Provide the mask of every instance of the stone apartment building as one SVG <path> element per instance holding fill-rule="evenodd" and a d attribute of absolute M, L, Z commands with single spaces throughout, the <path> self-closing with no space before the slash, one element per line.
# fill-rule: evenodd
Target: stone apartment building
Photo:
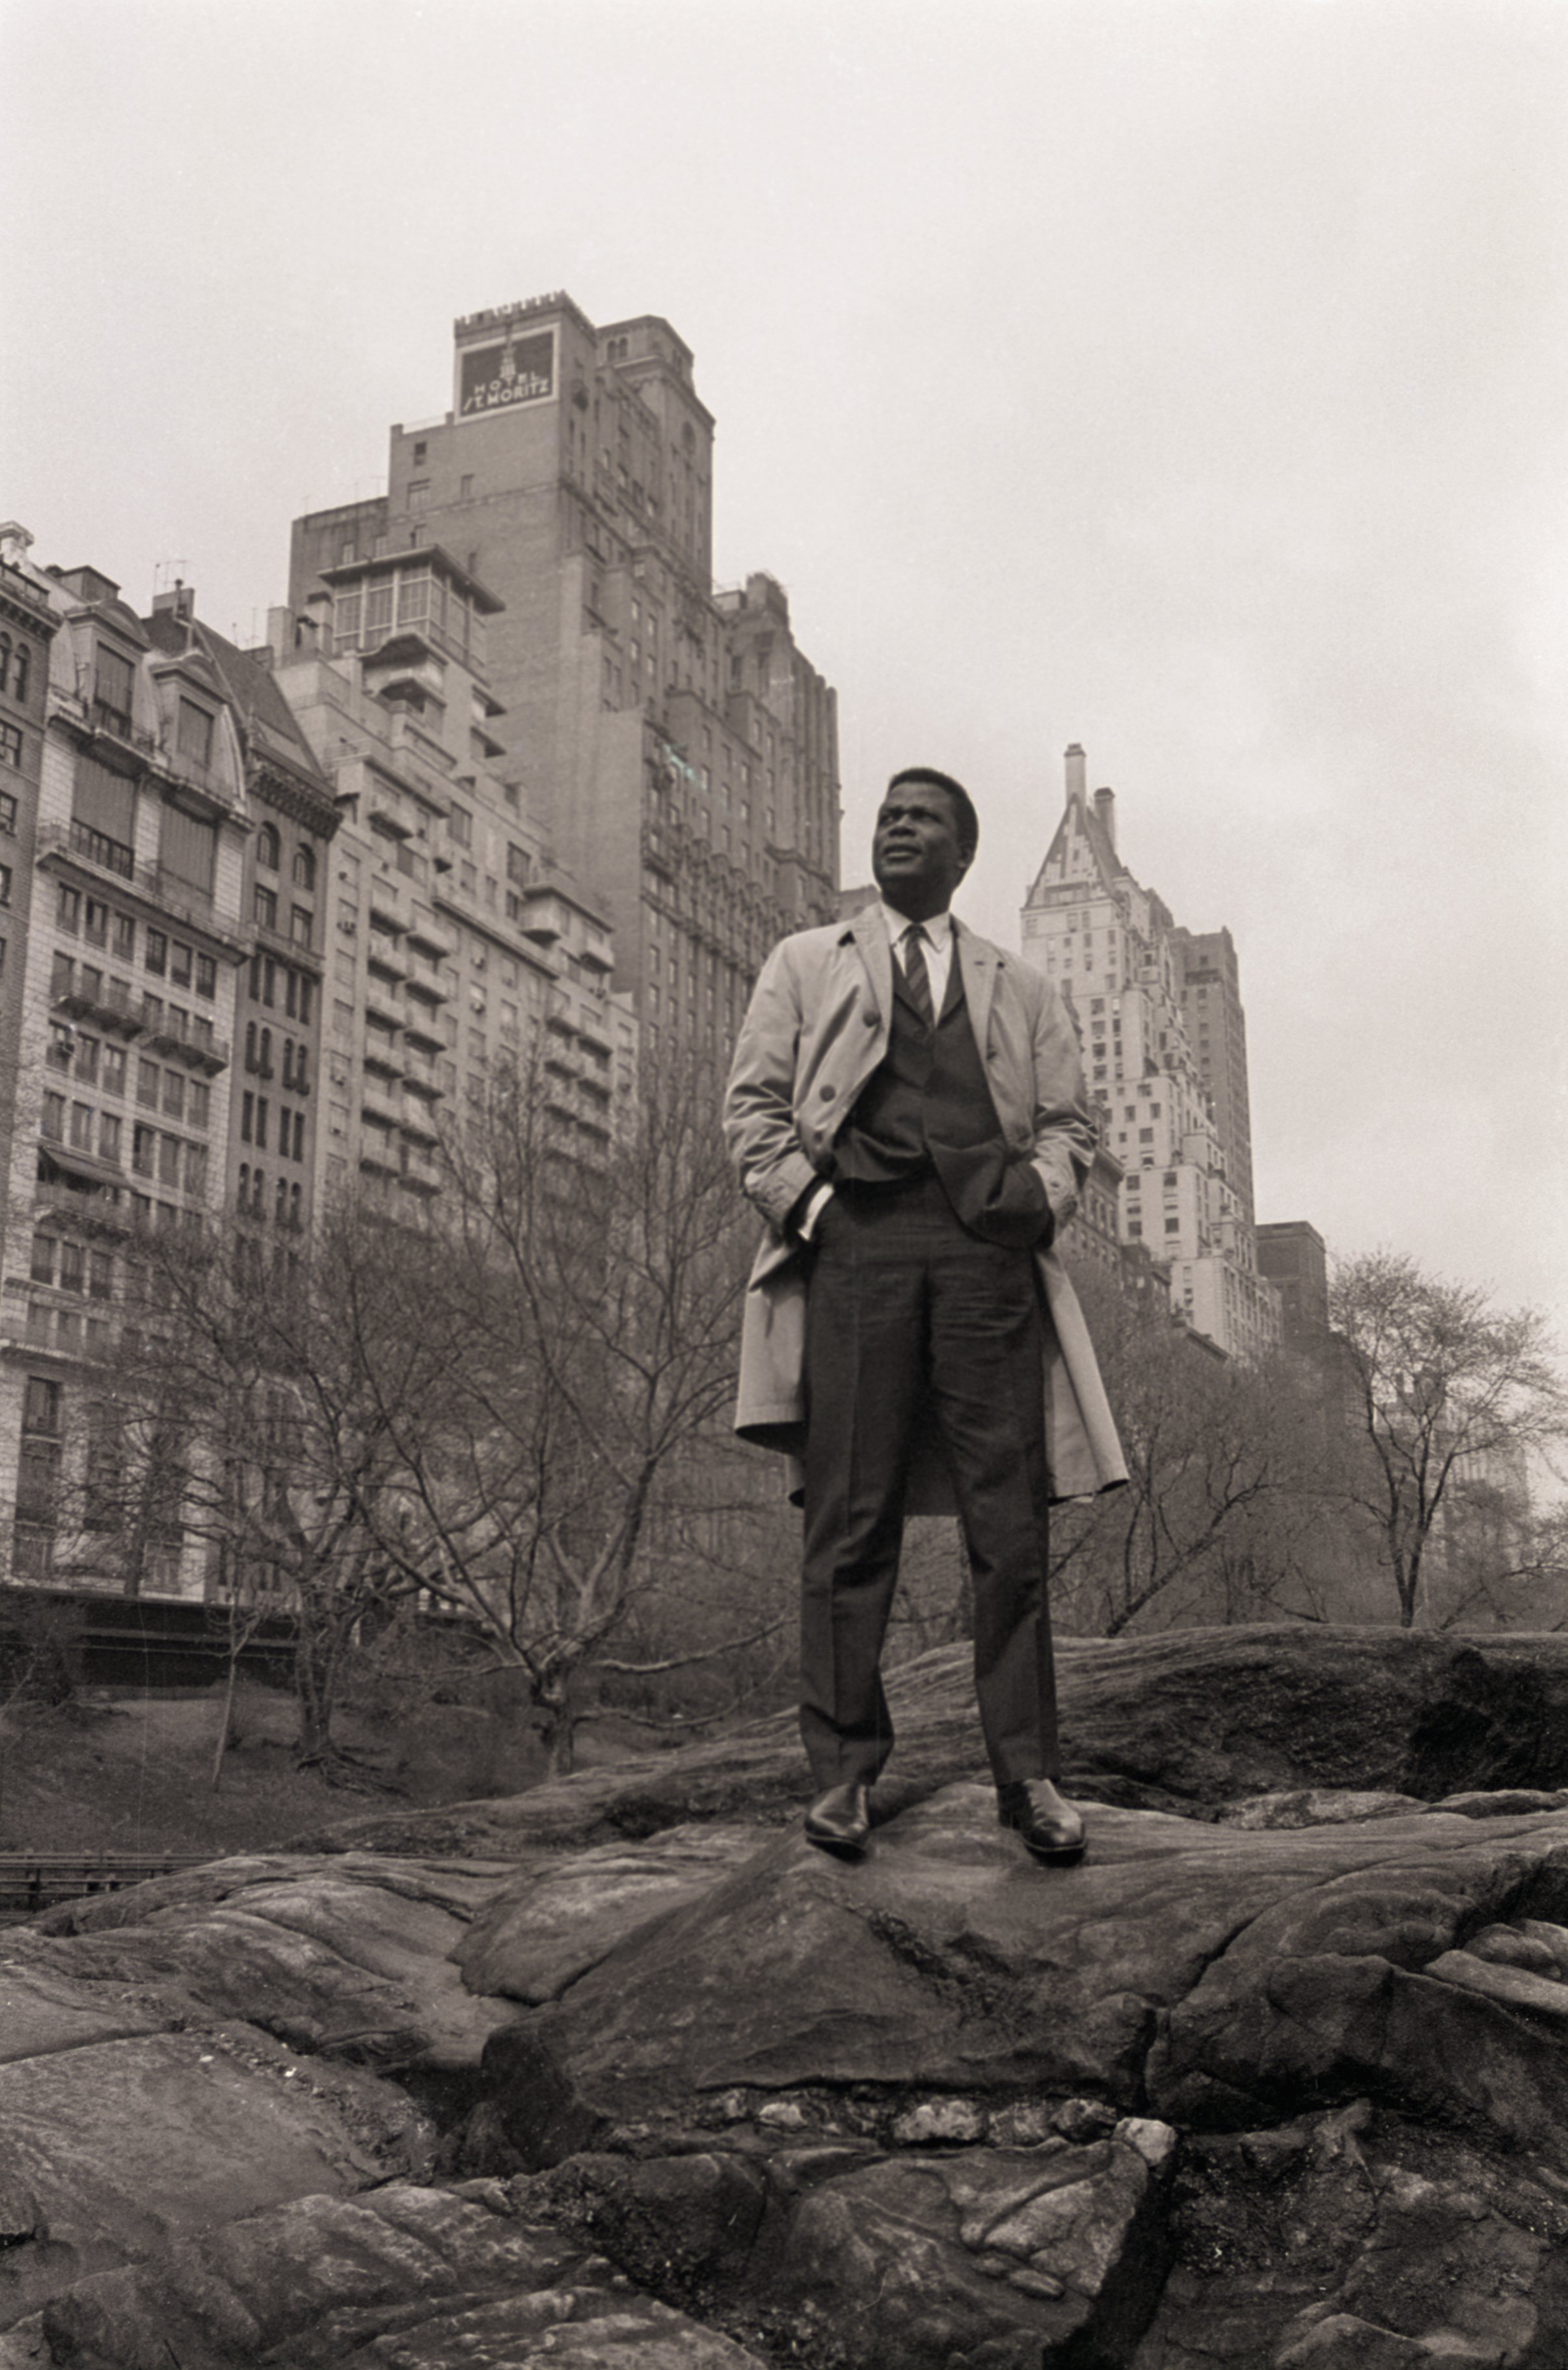
<path fill-rule="evenodd" d="M 762 958 L 781 934 L 832 915 L 840 857 L 836 696 L 796 646 L 784 589 L 761 572 L 732 591 L 712 584 L 713 419 L 694 390 L 692 353 L 667 321 L 647 316 L 597 328 L 563 293 L 464 316 L 456 322 L 452 408 L 432 420 L 391 430 L 387 495 L 313 513 L 295 522 L 291 557 L 290 606 L 346 588 L 344 569 L 437 546 L 503 604 L 486 614 L 488 685 L 502 711 L 493 719 L 503 777 L 516 784 L 549 857 L 569 869 L 613 931 L 616 988 L 629 994 L 649 1056 L 688 1053 L 722 1064 Z"/>
<path fill-rule="evenodd" d="M 7 1578 L 56 1577 L 57 1518 L 67 1455 L 81 1454 L 96 1357 L 108 1346 L 124 1282 L 126 1245 L 139 1227 L 177 1230 L 219 1215 L 223 1204 L 239 965 L 249 949 L 241 903 L 250 813 L 243 721 L 200 645 L 139 621 L 112 580 L 92 568 L 39 570 L 15 531 L 6 543 L 6 590 L 41 613 L 29 644 L 27 769 L 17 777 L 13 896 L 25 885 L 27 911 L 17 915 L 16 1059 L 4 1076 L 8 1167 L 0 1260 L 0 1499 L 12 1510 L 3 1537 Z M 150 1575 L 161 1591 L 200 1594 L 203 1575 L 196 1550 L 170 1545 Z M 104 1544 L 89 1531 L 69 1543 L 72 1582 L 112 1586 Z"/>

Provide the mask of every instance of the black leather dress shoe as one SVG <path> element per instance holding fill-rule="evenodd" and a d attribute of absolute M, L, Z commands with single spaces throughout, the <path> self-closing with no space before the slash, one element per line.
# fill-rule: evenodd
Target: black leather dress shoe
<path fill-rule="evenodd" d="M 805 1834 L 811 1843 L 841 1858 L 858 1858 L 864 1853 L 869 1835 L 868 1787 L 862 1781 L 833 1787 L 818 1798 L 806 1814 Z"/>
<path fill-rule="evenodd" d="M 1084 1822 L 1079 1811 L 1063 1798 L 1050 1779 L 1041 1779 L 1001 1785 L 998 1789 L 999 1822 L 1019 1832 L 1031 1855 L 1048 1864 L 1071 1864 L 1082 1858 L 1086 1847 Z"/>

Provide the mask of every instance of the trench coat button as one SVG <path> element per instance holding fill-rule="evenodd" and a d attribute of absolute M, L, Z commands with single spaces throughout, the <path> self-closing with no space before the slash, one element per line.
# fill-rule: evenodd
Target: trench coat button
<path fill-rule="evenodd" d="M 825 1100 L 834 1099 L 837 1089 L 830 1084 L 823 1084 L 819 1088 L 819 1098 Z"/>
<path fill-rule="evenodd" d="M 875 1008 L 864 1011 L 863 1017 L 865 1026 L 875 1029 L 878 1023 L 878 1015 Z"/>

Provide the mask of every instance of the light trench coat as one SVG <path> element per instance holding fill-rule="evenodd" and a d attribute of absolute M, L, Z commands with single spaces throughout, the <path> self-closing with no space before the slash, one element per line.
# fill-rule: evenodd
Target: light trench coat
<path fill-rule="evenodd" d="M 807 1186 L 830 1168 L 833 1138 L 887 1049 L 893 1002 L 893 955 L 880 907 L 873 904 L 851 920 L 796 934 L 779 943 L 762 969 L 738 1041 L 725 1102 L 725 1133 L 744 1191 L 769 1223 L 746 1294 L 736 1428 L 741 1436 L 792 1457 L 792 1495 L 799 1496 L 798 1460 L 805 1436 L 804 1348 L 811 1256 L 783 1232 L 784 1219 Z M 954 942 L 971 1026 L 1007 1148 L 1033 1162 L 1059 1228 L 1072 1214 L 1097 1141 L 1073 1028 L 1059 994 L 1036 969 L 955 923 Z M 1127 1468 L 1080 1304 L 1059 1259 L 1050 1250 L 1035 1255 L 1042 1305 L 1047 1455 L 1054 1499 L 1087 1497 L 1127 1481 Z M 950 1484 L 933 1426 L 932 1441 L 916 1444 L 906 1512 L 920 1514 L 955 1512 Z"/>

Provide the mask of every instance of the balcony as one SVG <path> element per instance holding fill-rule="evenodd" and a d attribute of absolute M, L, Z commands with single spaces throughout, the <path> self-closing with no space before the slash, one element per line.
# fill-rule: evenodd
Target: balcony
<path fill-rule="evenodd" d="M 455 942 L 449 929 L 433 915 L 416 907 L 406 926 L 410 944 L 441 960 L 450 958 L 453 952 Z"/>
<path fill-rule="evenodd" d="M 404 1035 L 409 1044 L 437 1054 L 444 1049 L 446 1041 L 438 1019 L 429 1008 L 411 1000 L 404 1024 Z"/>
<path fill-rule="evenodd" d="M 142 1036 L 143 1025 L 139 1000 L 127 984 L 117 981 L 103 981 L 93 967 L 84 966 L 86 976 L 52 997 L 52 1008 L 74 1018 L 92 1018 L 107 1029 L 130 1040 Z"/>
<path fill-rule="evenodd" d="M 360 1158 L 361 1170 L 370 1174 L 395 1178 L 402 1172 L 395 1137 L 373 1126 L 366 1128 L 362 1133 Z"/>
<path fill-rule="evenodd" d="M 554 945 L 567 934 L 568 923 L 567 910 L 564 900 L 555 891 L 524 892 L 522 900 L 523 918 L 521 926 L 525 936 L 543 945 Z"/>
<path fill-rule="evenodd" d="M 390 1087 L 368 1073 L 362 1078 L 361 1087 L 361 1106 L 367 1117 L 387 1130 L 395 1129 L 400 1124 L 402 1118 L 401 1102 Z"/>
<path fill-rule="evenodd" d="M 435 1162 L 408 1147 L 405 1163 L 400 1171 L 400 1182 L 404 1189 L 423 1198 L 432 1197 L 441 1190 L 441 1177 Z"/>
<path fill-rule="evenodd" d="M 369 826 L 384 835 L 399 840 L 407 840 L 414 835 L 413 823 L 403 814 L 401 803 L 391 791 L 382 788 L 372 788 L 366 793 L 363 807 L 364 818 Z"/>
<path fill-rule="evenodd" d="M 450 1000 L 451 991 L 431 963 L 411 958 L 406 973 L 406 985 L 410 995 L 438 1006 Z"/>
<path fill-rule="evenodd" d="M 412 1097 L 406 1097 L 402 1106 L 400 1124 L 404 1135 L 413 1141 L 432 1146 L 439 1145 L 440 1137 L 431 1107 Z"/>
<path fill-rule="evenodd" d="M 372 919 L 378 919 L 393 933 L 401 933 L 408 926 L 403 900 L 396 882 L 384 874 L 373 873 L 369 881 L 369 897 Z"/>
<path fill-rule="evenodd" d="M 390 1030 L 395 1031 L 403 1028 L 405 1017 L 401 999 L 396 989 L 381 980 L 372 970 L 366 974 L 365 1010 Z"/>
<path fill-rule="evenodd" d="M 406 1049 L 402 1065 L 402 1076 L 406 1086 L 411 1093 L 434 1101 L 441 1099 L 446 1093 L 438 1077 L 434 1064 Z"/>

